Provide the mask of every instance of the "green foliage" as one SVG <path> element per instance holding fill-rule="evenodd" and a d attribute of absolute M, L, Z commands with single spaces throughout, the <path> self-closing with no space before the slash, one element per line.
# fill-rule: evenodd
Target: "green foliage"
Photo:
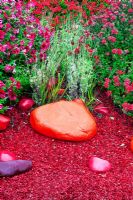
<path fill-rule="evenodd" d="M 133 36 L 131 32 L 132 16 L 131 2 L 127 1 L 119 2 L 115 4 L 112 3 L 108 10 L 105 10 L 98 14 L 98 16 L 95 15 L 90 18 L 90 22 L 92 19 L 92 24 L 87 28 L 90 33 L 89 41 L 92 36 L 94 41 L 88 42 L 90 46 L 94 51 L 93 55 L 93 59 L 95 67 L 95 71 L 97 78 L 97 84 L 101 85 L 107 89 L 107 94 L 111 95 L 115 104 L 122 108 L 123 112 L 129 115 L 133 116 L 133 64 L 132 60 L 133 54 L 133 50 L 132 46 Z M 106 83 L 109 82 L 109 84 Z"/>
<path fill-rule="evenodd" d="M 48 48 L 49 48 L 50 42 L 51 33 L 47 27 L 42 26 L 39 20 L 35 18 L 32 12 L 32 5 L 24 4 L 24 6 L 22 2 L 17 3 L 16 1 L 12 2 L 5 1 L 7 2 L 2 1 L 0 4 L 0 17 L 2 22 L 1 26 L 0 35 L 0 112 L 4 112 L 9 106 L 16 102 L 18 102 L 18 98 L 22 95 L 29 94 L 31 93 L 30 81 L 30 72 L 32 65 L 45 59 L 45 55 Z M 37 58 L 37 55 L 41 55 Z M 47 36 L 47 41 L 45 40 Z"/>

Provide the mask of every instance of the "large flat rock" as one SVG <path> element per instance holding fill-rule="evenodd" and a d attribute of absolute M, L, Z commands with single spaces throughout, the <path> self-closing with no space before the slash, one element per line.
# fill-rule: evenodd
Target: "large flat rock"
<path fill-rule="evenodd" d="M 96 124 L 94 119 L 92 115 L 81 100 L 72 101 L 68 101 L 62 100 L 61 101 L 44 105 L 37 108 L 32 111 L 30 117 L 30 122 L 33 129 L 40 133 L 50 137 L 62 140 L 76 141 L 80 141 L 87 140 L 93 137 L 96 133 Z"/>

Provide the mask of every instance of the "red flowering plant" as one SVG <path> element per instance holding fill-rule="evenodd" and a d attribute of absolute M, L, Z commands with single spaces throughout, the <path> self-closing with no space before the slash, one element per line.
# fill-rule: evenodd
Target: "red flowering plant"
<path fill-rule="evenodd" d="M 46 52 L 50 45 L 50 41 L 51 33 L 47 27 L 43 27 L 37 18 L 32 14 L 33 4 L 23 4 L 22 1 L 8 0 L 1 0 L 0 3 L 0 113 L 2 113 L 8 108 L 7 104 L 17 102 L 19 97 L 22 93 L 31 89 L 29 81 L 30 71 L 33 64 L 37 64 L 41 60 L 46 60 Z"/>
<path fill-rule="evenodd" d="M 94 61 L 95 68 L 95 72 L 97 76 L 97 84 L 99 84 L 106 88 L 108 96 L 112 96 L 114 103 L 121 107 L 124 112 L 132 116 L 133 116 L 133 69 L 132 60 L 133 50 L 132 46 L 133 34 L 131 27 L 133 23 L 132 16 L 133 10 L 132 5 L 133 7 L 132 1 L 111 1 L 110 6 L 103 10 L 99 11 L 99 15 L 92 15 L 85 25 L 87 27 L 85 33 L 88 34 L 88 38 L 93 40 L 90 42 L 88 42 L 87 47 L 88 52 L 91 53 Z"/>
<path fill-rule="evenodd" d="M 97 12 L 103 8 L 108 4 L 108 0 L 96 0 L 98 1 L 92 0 L 84 0 L 80 1 L 74 0 L 35 0 L 30 0 L 28 1 L 33 3 L 31 4 L 34 4 L 33 14 L 38 17 L 40 18 L 44 16 L 46 16 L 47 19 L 52 27 L 56 27 L 60 26 L 60 24 L 65 22 L 69 15 L 71 15 L 71 19 L 73 19 L 78 16 L 79 12 L 81 15 L 82 13 L 83 21 L 87 19 L 90 15 L 95 13 L 96 12 Z"/>

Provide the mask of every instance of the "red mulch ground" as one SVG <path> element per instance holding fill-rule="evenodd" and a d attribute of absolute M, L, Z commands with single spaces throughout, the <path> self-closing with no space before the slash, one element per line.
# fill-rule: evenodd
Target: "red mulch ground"
<path fill-rule="evenodd" d="M 110 111 L 108 115 L 101 117 L 95 115 L 98 127 L 97 135 L 89 141 L 76 143 L 60 141 L 45 137 L 45 136 L 35 133 L 30 126 L 27 115 L 23 115 L 17 110 L 15 109 L 8 114 L 12 117 L 12 125 L 5 132 L 0 134 L 1 149 L 7 149 L 16 153 L 18 159 L 29 159 L 33 161 L 33 169 L 27 173 L 15 176 L 11 178 L 1 178 L 0 183 L 0 200 L 133 200 L 133 154 L 130 150 L 130 139 L 133 134 L 133 119 L 121 113 L 118 109 L 114 107 L 111 101 L 106 98 L 104 93 L 100 98 Z M 112 170 L 105 173 L 98 173 L 90 171 L 88 164 L 89 156 L 96 155 L 101 158 L 106 159 L 112 163 Z"/>

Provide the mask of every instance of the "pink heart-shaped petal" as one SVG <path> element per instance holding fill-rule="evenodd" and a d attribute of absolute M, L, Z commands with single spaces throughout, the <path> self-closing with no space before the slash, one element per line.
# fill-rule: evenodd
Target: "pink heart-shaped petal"
<path fill-rule="evenodd" d="M 92 171 L 103 172 L 105 172 L 111 169 L 111 164 L 106 160 L 99 158 L 95 156 L 94 156 L 90 158 L 89 162 L 89 166 Z"/>
<path fill-rule="evenodd" d="M 17 159 L 16 158 L 15 154 L 6 150 L 4 150 L 0 152 L 0 161 L 9 161 Z"/>

